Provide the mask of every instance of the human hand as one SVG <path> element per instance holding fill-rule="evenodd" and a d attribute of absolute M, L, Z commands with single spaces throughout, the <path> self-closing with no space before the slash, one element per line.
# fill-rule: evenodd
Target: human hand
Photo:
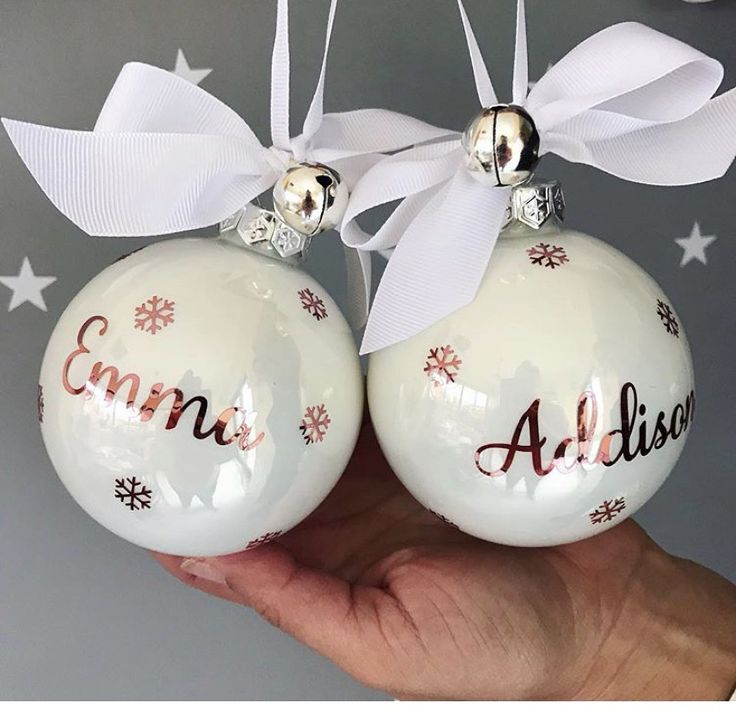
<path fill-rule="evenodd" d="M 667 555 L 631 520 L 592 539 L 554 548 L 523 549 L 500 546 L 477 540 L 442 522 L 416 502 L 396 478 L 381 453 L 369 422 L 365 424 L 348 470 L 319 510 L 276 542 L 251 551 L 214 558 L 192 560 L 154 553 L 159 562 L 180 580 L 210 594 L 252 607 L 272 623 L 327 657 L 362 682 L 403 699 L 725 699 L 736 678 L 736 586 L 699 565 Z"/>

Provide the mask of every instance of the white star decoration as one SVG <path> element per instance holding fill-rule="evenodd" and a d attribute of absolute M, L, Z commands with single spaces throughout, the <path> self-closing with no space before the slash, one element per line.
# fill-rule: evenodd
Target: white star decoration
<path fill-rule="evenodd" d="M 177 54 L 175 67 L 173 73 L 182 78 L 196 85 L 198 84 L 211 73 L 212 69 L 208 68 L 192 69 L 189 64 L 184 54 L 183 50 L 179 47 Z"/>
<path fill-rule="evenodd" d="M 42 293 L 43 289 L 56 281 L 56 277 L 35 275 L 28 257 L 24 257 L 20 271 L 17 276 L 10 276 L 0 277 L 0 283 L 12 290 L 12 296 L 8 308 L 9 312 L 26 302 L 30 302 L 40 310 L 48 311 Z"/>
<path fill-rule="evenodd" d="M 675 242 L 684 249 L 680 265 L 682 268 L 694 259 L 700 261 L 702 264 L 707 265 L 705 250 L 709 245 L 717 239 L 716 236 L 706 236 L 702 235 L 699 223 L 695 222 L 689 237 L 685 238 L 675 239 Z"/>

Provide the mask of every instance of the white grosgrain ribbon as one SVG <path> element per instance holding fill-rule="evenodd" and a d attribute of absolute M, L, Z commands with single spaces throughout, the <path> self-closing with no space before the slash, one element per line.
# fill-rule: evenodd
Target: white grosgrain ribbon
<path fill-rule="evenodd" d="M 3 119 L 3 124 L 21 158 L 52 203 L 87 234 L 101 236 L 132 236 L 169 234 L 212 225 L 225 219 L 272 186 L 292 160 L 326 163 L 339 172 L 349 188 L 386 153 L 445 135 L 449 132 L 401 114 L 376 108 L 323 115 L 323 95 L 327 57 L 337 0 L 330 3 L 321 73 L 300 135 L 291 139 L 289 124 L 289 74 L 288 0 L 278 0 L 271 73 L 271 148 L 263 146 L 246 122 L 229 107 L 199 87 L 163 69 L 137 62 L 125 64 L 106 100 L 93 131 L 74 131 Z M 349 287 L 348 315 L 355 326 L 365 323 L 370 285 L 370 254 L 346 249 Z"/>
<path fill-rule="evenodd" d="M 524 0 L 518 0 L 518 9 L 512 102 L 523 107 L 533 118 L 541 137 L 540 153 L 555 153 L 569 161 L 588 164 L 629 181 L 657 185 L 681 185 L 703 182 L 723 176 L 736 156 L 736 89 L 711 99 L 723 79 L 722 64 L 686 44 L 638 23 L 627 22 L 606 28 L 575 47 L 542 77 L 529 92 Z M 341 229 L 344 243 L 362 250 L 377 250 L 391 255 L 371 309 L 361 351 L 366 354 L 409 338 L 473 300 L 488 263 L 504 219 L 511 188 L 486 187 L 471 177 L 465 166 L 459 132 L 452 137 L 386 157 L 365 173 L 354 189 Z M 485 108 L 499 103 L 462 3 L 458 0 L 480 104 Z M 357 228 L 356 217 L 371 208 L 395 200 L 403 201 L 374 237 L 368 237 Z"/>

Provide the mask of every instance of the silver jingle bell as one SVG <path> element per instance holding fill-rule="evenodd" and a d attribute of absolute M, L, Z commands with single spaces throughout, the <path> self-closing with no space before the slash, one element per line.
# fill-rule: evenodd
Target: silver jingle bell
<path fill-rule="evenodd" d="M 312 236 L 335 227 L 340 223 L 347 207 L 349 192 L 338 172 L 325 165 L 317 163 L 299 163 L 286 170 L 273 187 L 273 197 L 274 209 L 281 220 L 294 230 L 304 235 Z"/>
<path fill-rule="evenodd" d="M 497 187 L 518 185 L 528 179 L 532 174 L 539 160 L 540 135 L 531 116 L 522 107 L 512 105 L 498 105 L 485 109 L 469 123 L 463 134 L 462 144 L 466 152 L 466 164 L 472 176 L 484 184 Z"/>

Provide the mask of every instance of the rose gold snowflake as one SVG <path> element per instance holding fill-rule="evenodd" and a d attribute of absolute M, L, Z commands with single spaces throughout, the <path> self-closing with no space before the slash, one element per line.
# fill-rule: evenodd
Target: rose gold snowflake
<path fill-rule="evenodd" d="M 669 305 L 658 299 L 657 304 L 657 313 L 666 328 L 667 332 L 679 338 L 679 325 L 676 318 Z"/>
<path fill-rule="evenodd" d="M 570 261 L 566 254 L 564 248 L 544 243 L 539 244 L 527 250 L 531 263 L 546 267 L 554 268 Z"/>
<path fill-rule="evenodd" d="M 249 541 L 245 549 L 246 550 L 251 550 L 265 544 L 271 543 L 280 537 L 284 532 L 280 530 L 275 532 L 269 532 L 253 540 Z"/>
<path fill-rule="evenodd" d="M 430 509 L 429 511 L 442 522 L 454 528 L 459 528 L 456 524 L 444 516 L 440 514 L 435 511 Z"/>
<path fill-rule="evenodd" d="M 613 519 L 626 508 L 625 499 L 622 497 L 614 500 L 606 500 L 597 508 L 589 514 L 590 519 L 592 524 L 596 524 L 608 522 Z"/>
<path fill-rule="evenodd" d="M 39 423 L 43 423 L 44 419 L 44 413 L 45 405 L 43 391 L 43 386 L 38 383 L 37 396 L 37 407 L 38 419 Z"/>
<path fill-rule="evenodd" d="M 143 509 L 149 509 L 151 506 L 151 499 L 152 491 L 135 477 L 128 477 L 115 480 L 115 498 L 119 500 L 132 511 Z"/>
<path fill-rule="evenodd" d="M 425 365 L 423 370 L 432 381 L 435 386 L 454 382 L 459 370 L 462 361 L 457 355 L 451 345 L 430 348 Z"/>
<path fill-rule="evenodd" d="M 306 288 L 298 291 L 298 295 L 301 301 L 303 309 L 307 311 L 319 321 L 327 317 L 328 315 L 324 302 L 321 298 L 316 296 L 310 289 Z"/>
<path fill-rule="evenodd" d="M 305 414 L 301 422 L 299 427 L 304 439 L 307 444 L 323 441 L 327 430 L 331 422 L 324 404 L 307 407 Z"/>
<path fill-rule="evenodd" d="M 175 302 L 154 295 L 135 309 L 135 328 L 155 335 L 160 330 L 174 322 L 174 312 Z"/>

